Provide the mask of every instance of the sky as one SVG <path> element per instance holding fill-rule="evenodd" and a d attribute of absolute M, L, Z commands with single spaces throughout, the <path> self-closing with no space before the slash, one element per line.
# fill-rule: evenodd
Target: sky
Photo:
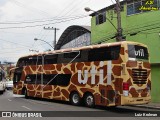
<path fill-rule="evenodd" d="M 57 32 L 57 40 L 58 40 L 60 36 L 66 28 L 72 25 L 89 25 L 90 27 L 91 21 L 91 17 L 87 15 L 93 12 L 85 12 L 84 9 L 85 7 L 89 7 L 95 11 L 103 8 L 115 3 L 115 0 L 0 0 L 0 60 L 2 64 L 5 61 L 10 62 L 14 62 L 16 63 L 19 57 L 26 55 L 35 53 L 35 51 L 37 51 L 41 52 L 52 48 L 48 45 L 41 41 L 34 41 L 34 38 L 36 38 L 44 40 L 52 44 L 54 39 L 54 31 L 52 30 L 45 30 L 44 27 L 55 27 L 60 29 Z M 30 50 L 35 50 L 34 52 Z"/>

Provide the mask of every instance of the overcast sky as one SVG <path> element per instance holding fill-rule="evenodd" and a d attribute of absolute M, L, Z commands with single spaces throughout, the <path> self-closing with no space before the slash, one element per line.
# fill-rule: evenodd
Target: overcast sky
<path fill-rule="evenodd" d="M 54 31 L 50 30 L 44 30 L 43 27 L 56 27 L 61 29 L 57 31 L 57 40 L 58 40 L 60 36 L 67 27 L 71 25 L 90 25 L 90 21 L 91 17 L 80 18 L 83 16 L 90 14 L 84 11 L 84 7 L 89 7 L 93 9 L 94 10 L 98 10 L 108 6 L 112 4 L 112 1 L 115 2 L 115 0 L 0 0 L 0 56 L 0 61 L 16 62 L 18 58 L 24 55 L 28 54 L 32 54 L 34 52 L 30 52 L 29 49 L 37 50 L 42 51 L 49 49 L 53 49 L 50 46 L 40 41 L 35 42 L 33 38 L 37 38 L 42 39 L 52 44 L 52 42 L 54 38 Z"/>

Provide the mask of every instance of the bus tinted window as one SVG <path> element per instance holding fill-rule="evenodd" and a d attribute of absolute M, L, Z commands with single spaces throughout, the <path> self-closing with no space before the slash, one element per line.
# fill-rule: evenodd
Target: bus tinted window
<path fill-rule="evenodd" d="M 146 47 L 135 45 L 128 45 L 128 50 L 129 58 L 139 59 L 143 59 L 148 60 L 149 54 L 148 56 L 148 51 Z"/>
<path fill-rule="evenodd" d="M 19 59 L 18 64 L 17 62 L 17 67 L 21 67 L 29 65 L 38 65 L 42 64 L 42 56 L 30 56 L 32 57 L 27 57 Z"/>
<path fill-rule="evenodd" d="M 52 74 L 50 75 L 44 75 L 44 84 L 55 85 L 63 86 L 67 86 L 69 84 L 71 76 L 71 74 Z"/>
<path fill-rule="evenodd" d="M 68 86 L 69 82 L 70 82 L 71 74 L 59 74 L 61 75 L 57 75 L 55 79 L 56 79 L 56 85 L 64 86 Z"/>
<path fill-rule="evenodd" d="M 54 54 L 55 55 L 52 54 L 50 55 L 46 55 L 44 58 L 44 64 L 57 64 L 57 59 L 58 55 Z"/>
<path fill-rule="evenodd" d="M 69 84 L 71 76 L 71 74 L 57 74 L 59 75 L 55 74 L 29 74 L 31 75 L 27 75 L 26 78 L 25 83 L 30 84 L 41 84 L 41 81 L 43 85 L 47 84 L 52 85 L 67 86 Z M 42 78 L 44 79 L 41 79 Z"/>
<path fill-rule="evenodd" d="M 64 58 L 76 58 L 74 57 L 79 58 L 80 58 L 80 56 L 79 52 L 71 52 L 69 53 L 64 53 Z"/>
<path fill-rule="evenodd" d="M 29 74 L 31 75 L 27 75 L 26 78 L 25 83 L 30 84 L 41 84 L 41 74 Z"/>
<path fill-rule="evenodd" d="M 27 65 L 38 65 L 42 64 L 42 56 L 31 56 L 33 57 L 29 57 L 28 60 Z"/>
<path fill-rule="evenodd" d="M 13 79 L 13 83 L 16 83 L 20 81 L 21 79 L 21 77 L 23 69 L 22 67 L 20 68 L 16 68 L 14 74 Z"/>
<path fill-rule="evenodd" d="M 97 61 L 112 60 L 117 60 L 119 58 L 120 50 L 120 46 L 110 46 L 112 47 L 107 47 L 101 48 L 91 49 L 89 52 L 88 61 Z"/>
<path fill-rule="evenodd" d="M 23 58 L 19 59 L 19 61 L 17 63 L 17 67 L 22 67 L 27 65 L 29 59 L 26 57 L 27 58 Z"/>
<path fill-rule="evenodd" d="M 76 62 L 81 62 L 81 57 L 80 52 L 71 52 L 67 53 L 63 53 L 58 55 L 58 59 L 57 63 L 68 63 L 73 62 L 71 63 Z"/>

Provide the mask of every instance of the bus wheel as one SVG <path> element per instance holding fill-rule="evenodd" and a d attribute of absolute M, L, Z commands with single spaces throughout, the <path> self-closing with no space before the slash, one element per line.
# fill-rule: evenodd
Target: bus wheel
<path fill-rule="evenodd" d="M 24 92 L 25 98 L 28 99 L 29 98 L 28 95 L 27 89 L 25 89 Z"/>
<path fill-rule="evenodd" d="M 89 93 L 84 96 L 84 100 L 85 106 L 90 107 L 94 107 L 95 105 L 94 96 L 91 94 Z"/>
<path fill-rule="evenodd" d="M 77 92 L 73 92 L 72 94 L 71 92 L 70 99 L 71 104 L 75 105 L 79 105 L 81 101 L 81 99 L 78 93 Z"/>

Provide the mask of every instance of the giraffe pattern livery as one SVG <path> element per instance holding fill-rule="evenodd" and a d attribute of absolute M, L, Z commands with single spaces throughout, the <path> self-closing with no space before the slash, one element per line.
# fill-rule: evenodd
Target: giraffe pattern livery
<path fill-rule="evenodd" d="M 48 64 L 34 64 L 24 65 L 20 67 L 18 62 L 16 67 L 14 70 L 14 78 L 14 85 L 13 94 L 25 94 L 24 90 L 26 90 L 28 96 L 66 101 L 70 101 L 72 93 L 76 92 L 82 100 L 85 98 L 85 95 L 90 94 L 92 95 L 94 99 L 95 105 L 110 106 L 126 105 L 139 104 L 145 104 L 151 101 L 150 89 L 151 91 L 151 70 L 149 60 L 137 60 L 129 59 L 129 54 L 128 44 L 134 45 L 141 46 L 146 48 L 146 46 L 140 43 L 124 41 L 122 42 L 111 43 L 107 43 L 96 45 L 86 46 L 79 48 L 65 49 L 36 54 L 22 57 L 19 59 L 40 56 L 44 56 L 50 54 L 56 54 L 58 55 L 62 53 L 67 53 L 77 51 L 82 51 L 102 48 L 116 46 L 120 46 L 120 50 L 117 60 L 83 61 L 74 62 L 74 60 L 70 62 L 66 63 Z M 64 76 L 66 75 L 70 82 L 66 85 L 56 85 L 58 84 L 51 85 L 52 80 L 56 78 L 58 79 L 58 76 Z M 25 81 L 30 81 L 30 78 L 26 75 L 37 75 L 37 74 L 41 75 L 39 78 L 40 83 L 35 83 L 29 84 Z M 47 75 L 54 75 L 46 84 L 41 84 L 43 81 L 43 77 Z M 144 50 L 135 51 L 135 55 L 140 55 L 140 57 L 144 57 Z M 19 75 L 18 80 L 16 79 L 16 75 Z M 127 84 L 128 90 L 124 89 Z M 61 59 L 57 58 L 57 61 L 61 61 Z M 80 55 L 83 57 L 83 54 Z"/>

